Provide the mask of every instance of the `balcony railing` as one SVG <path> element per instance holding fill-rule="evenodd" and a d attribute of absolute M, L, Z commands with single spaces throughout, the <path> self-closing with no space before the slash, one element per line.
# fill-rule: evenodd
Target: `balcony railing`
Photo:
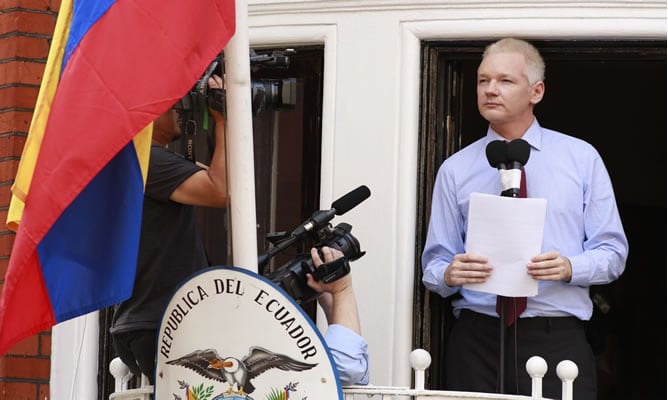
<path fill-rule="evenodd" d="M 526 370 L 532 381 L 532 396 L 507 395 L 492 393 L 445 391 L 437 390 L 424 390 L 424 382 L 425 372 L 431 363 L 431 355 L 423 349 L 417 349 L 410 353 L 410 364 L 414 371 L 414 381 L 413 388 L 366 385 L 367 386 L 343 386 L 344 400 L 480 400 L 536 400 L 545 399 L 542 395 L 542 379 L 548 368 L 547 363 L 541 357 L 535 356 L 529 359 L 526 364 Z M 133 378 L 132 374 L 119 358 L 115 358 L 110 364 L 110 371 L 115 379 L 115 392 L 110 395 L 109 400 L 152 400 L 153 386 L 151 386 L 146 378 L 142 376 L 141 387 L 134 389 L 128 389 L 129 383 Z M 577 364 L 565 359 L 556 366 L 556 372 L 562 382 L 562 395 L 561 400 L 573 400 L 572 385 L 578 374 Z"/>

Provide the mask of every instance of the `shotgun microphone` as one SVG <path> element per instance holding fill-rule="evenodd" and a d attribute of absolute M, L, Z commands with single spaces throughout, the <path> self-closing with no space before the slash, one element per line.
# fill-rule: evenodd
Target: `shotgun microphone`
<path fill-rule="evenodd" d="M 306 233 L 311 231 L 318 230 L 325 226 L 336 215 L 342 215 L 358 205 L 370 196 L 370 191 L 367 186 L 362 185 L 339 198 L 333 202 L 330 209 L 317 211 L 307 220 L 300 225 L 292 232 L 291 236 L 296 237 L 301 237 Z"/>

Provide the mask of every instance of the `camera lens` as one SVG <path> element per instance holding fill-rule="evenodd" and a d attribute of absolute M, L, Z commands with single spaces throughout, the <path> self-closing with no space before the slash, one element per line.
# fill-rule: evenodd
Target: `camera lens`
<path fill-rule="evenodd" d="M 294 77 L 287 79 L 270 79 L 252 80 L 251 85 L 252 109 L 254 116 L 260 111 L 267 111 L 276 110 L 276 111 L 293 109 L 296 104 L 297 81 Z"/>

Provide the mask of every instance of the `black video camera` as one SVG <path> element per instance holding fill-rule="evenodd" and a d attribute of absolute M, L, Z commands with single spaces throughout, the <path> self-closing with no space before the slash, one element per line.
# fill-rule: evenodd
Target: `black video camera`
<path fill-rule="evenodd" d="M 341 215 L 356 206 L 371 195 L 367 186 L 361 186 L 333 202 L 331 210 L 321 210 L 316 212 L 306 221 L 290 233 L 284 232 L 267 234 L 267 238 L 274 246 L 265 254 L 259 257 L 258 263 L 261 272 L 272 257 L 309 236 L 314 242 L 314 247 L 319 250 L 325 246 L 339 250 L 343 253 L 343 257 L 315 268 L 311 258 L 310 253 L 298 255 L 289 262 L 274 271 L 262 274 L 267 278 L 287 292 L 298 304 L 305 304 L 315 299 L 318 294 L 308 286 L 306 274 L 310 273 L 317 280 L 326 283 L 332 282 L 350 273 L 349 261 L 355 261 L 366 253 L 361 251 L 359 241 L 351 234 L 352 226 L 346 223 L 340 223 L 333 228 L 328 222 L 336 215 Z"/>
<path fill-rule="evenodd" d="M 315 246 L 319 249 L 325 246 L 340 250 L 345 256 L 328 263 L 322 264 L 319 268 L 314 267 L 310 253 L 301 254 L 275 271 L 263 275 L 284 290 L 299 304 L 305 304 L 316 298 L 318 294 L 307 285 L 307 273 L 313 274 L 314 279 L 327 283 L 334 281 L 350 273 L 349 261 L 354 261 L 366 253 L 360 250 L 359 241 L 350 233 L 352 226 L 346 223 L 339 223 L 336 227 L 332 228 L 328 226 L 316 233 L 322 238 Z"/>
<path fill-rule="evenodd" d="M 251 80 L 252 113 L 255 117 L 260 111 L 285 110 L 292 110 L 296 104 L 297 82 L 296 77 L 286 79 L 263 79 Z M 188 93 L 177 103 L 177 109 L 187 112 L 200 111 L 201 106 L 210 106 L 220 112 L 225 112 L 225 89 L 209 89 L 208 80 L 213 74 L 223 77 L 224 53 L 220 53 L 208 67 L 202 76 Z M 258 54 L 251 48 L 250 53 L 250 67 L 253 72 L 263 68 L 289 68 L 289 54 L 293 54 L 294 50 L 275 51 L 270 54 Z"/>
<path fill-rule="evenodd" d="M 224 114 L 226 109 L 226 95 L 224 89 L 209 89 L 208 84 L 209 78 L 213 75 L 224 76 L 223 68 L 224 62 L 222 51 L 208 67 L 202 76 L 196 83 L 177 103 L 175 107 L 179 114 L 182 135 L 177 146 L 184 155 L 191 160 L 198 161 L 207 165 L 210 163 L 211 153 L 215 145 L 213 132 L 215 128 L 214 122 L 209 113 L 209 107 Z M 267 79 L 251 80 L 252 112 L 254 118 L 261 111 L 277 111 L 294 109 L 296 104 L 297 82 L 296 77 L 286 79 Z M 252 72 L 264 68 L 289 68 L 289 56 L 295 50 L 275 51 L 270 54 L 258 54 L 250 49 L 250 63 Z"/>

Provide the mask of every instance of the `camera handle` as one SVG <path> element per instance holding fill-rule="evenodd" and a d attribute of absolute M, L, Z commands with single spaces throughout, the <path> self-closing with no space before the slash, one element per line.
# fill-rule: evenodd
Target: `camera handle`
<path fill-rule="evenodd" d="M 323 263 L 312 272 L 311 273 L 315 280 L 320 281 L 324 283 L 329 283 L 334 281 L 346 275 L 350 272 L 350 265 L 348 260 L 345 256 L 335 260 L 328 263 Z"/>
<path fill-rule="evenodd" d="M 203 75 L 198 82 L 196 90 L 197 90 L 198 94 L 202 95 L 202 96 L 206 95 L 208 86 L 208 79 L 214 74 L 215 70 L 219 63 L 219 62 L 216 58 L 209 66 Z"/>
<path fill-rule="evenodd" d="M 275 245 L 271 248 L 264 254 L 258 257 L 258 265 L 263 268 L 269 261 L 272 257 L 288 248 L 302 238 L 295 236 L 291 236 L 286 239 L 282 241 Z"/>

